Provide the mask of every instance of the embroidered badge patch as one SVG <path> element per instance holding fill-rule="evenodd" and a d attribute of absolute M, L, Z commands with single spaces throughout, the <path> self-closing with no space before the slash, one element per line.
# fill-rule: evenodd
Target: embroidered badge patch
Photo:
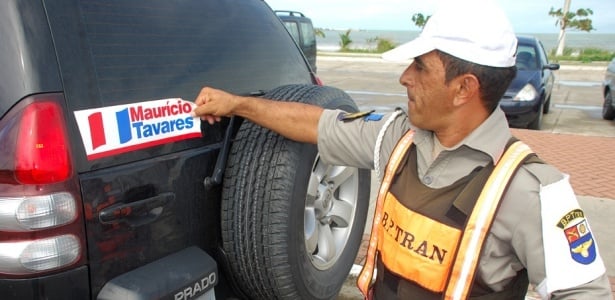
<path fill-rule="evenodd" d="M 348 122 L 356 120 L 362 118 L 365 122 L 372 121 L 381 121 L 383 117 L 383 114 L 378 114 L 374 113 L 375 111 L 376 110 L 372 110 L 364 112 L 349 113 L 343 112 L 339 114 L 338 114 L 337 118 L 339 121 Z"/>
<path fill-rule="evenodd" d="M 585 218 L 584 213 L 581 209 L 574 209 L 562 217 L 558 222 L 557 226 L 562 229 L 570 248 L 570 253 L 573 259 L 579 263 L 587 265 L 592 263 L 596 258 L 596 246 L 591 232 Z"/>

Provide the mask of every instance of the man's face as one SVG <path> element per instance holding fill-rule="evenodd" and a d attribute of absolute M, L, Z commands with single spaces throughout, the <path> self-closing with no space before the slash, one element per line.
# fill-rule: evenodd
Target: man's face
<path fill-rule="evenodd" d="M 408 112 L 410 121 L 413 125 L 425 130 L 437 131 L 445 128 L 451 124 L 451 114 L 453 110 L 453 104 L 454 90 L 449 86 L 445 85 L 445 70 L 442 62 L 437 54 L 433 50 L 423 55 L 416 57 L 400 77 L 400 83 L 407 88 L 408 102 Z"/>

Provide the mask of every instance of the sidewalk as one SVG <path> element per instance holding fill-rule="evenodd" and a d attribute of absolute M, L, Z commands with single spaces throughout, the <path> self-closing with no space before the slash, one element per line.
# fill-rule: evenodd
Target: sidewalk
<path fill-rule="evenodd" d="M 528 144 L 539 157 L 548 163 L 556 167 L 561 171 L 570 175 L 573 187 L 577 195 L 611 199 L 615 199 L 615 172 L 612 168 L 606 166 L 615 162 L 615 138 L 609 137 L 550 133 L 542 131 L 538 131 L 518 129 L 511 129 L 514 135 Z"/>

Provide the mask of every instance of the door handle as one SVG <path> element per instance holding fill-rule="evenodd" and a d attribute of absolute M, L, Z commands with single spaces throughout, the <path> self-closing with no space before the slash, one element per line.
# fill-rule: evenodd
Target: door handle
<path fill-rule="evenodd" d="M 165 192 L 153 197 L 128 203 L 117 204 L 104 209 L 99 214 L 99 219 L 102 224 L 115 224 L 121 222 L 125 222 L 134 227 L 143 225 L 152 222 L 158 218 L 163 211 L 165 206 L 167 205 L 175 199 L 175 194 L 170 192 Z"/>

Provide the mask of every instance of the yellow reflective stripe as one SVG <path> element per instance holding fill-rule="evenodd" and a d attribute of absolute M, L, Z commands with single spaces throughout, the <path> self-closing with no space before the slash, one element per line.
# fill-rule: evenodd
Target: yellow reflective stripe
<path fill-rule="evenodd" d="M 377 229 L 382 218 L 383 206 L 384 200 L 386 195 L 389 190 L 392 179 L 401 161 L 404 154 L 409 148 L 413 139 L 414 131 L 410 130 L 404 136 L 396 146 L 391 156 L 385 172 L 385 176 L 381 185 L 378 196 L 372 225 L 365 263 L 361 271 L 357 280 L 357 285 L 362 294 L 367 298 L 370 284 L 371 284 L 375 267 L 375 262 L 378 239 L 377 236 Z"/>
<path fill-rule="evenodd" d="M 466 299 L 469 293 L 474 277 L 482 246 L 494 218 L 496 210 L 508 183 L 517 168 L 529 154 L 533 153 L 527 145 L 519 141 L 511 145 L 499 161 L 489 178 L 477 201 L 476 205 L 471 214 L 462 238 L 458 252 L 444 297 L 444 299 Z"/>

